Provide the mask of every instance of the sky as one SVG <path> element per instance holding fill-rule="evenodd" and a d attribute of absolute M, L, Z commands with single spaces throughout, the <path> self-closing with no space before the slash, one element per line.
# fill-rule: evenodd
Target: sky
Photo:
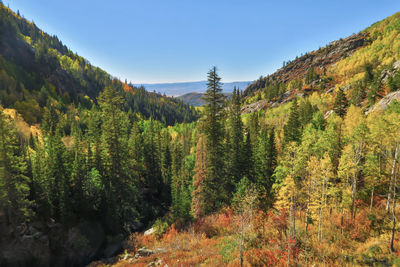
<path fill-rule="evenodd" d="M 116 0 L 112 1 L 93 0 L 2 0 L 14 11 L 18 10 L 26 19 L 34 21 L 36 25 L 49 34 L 56 35 L 73 51 L 86 58 L 94 65 L 103 69 L 116 77 L 136 83 L 184 82 L 205 80 L 207 72 L 212 66 L 216 65 L 224 82 L 237 81 L 251 81 L 271 73 L 282 66 L 283 61 L 291 60 L 303 53 L 314 50 L 326 45 L 330 42 L 353 34 L 388 16 L 400 11 L 400 1 L 396 0 L 349 0 L 321 1 L 311 0 L 168 0 Z"/>

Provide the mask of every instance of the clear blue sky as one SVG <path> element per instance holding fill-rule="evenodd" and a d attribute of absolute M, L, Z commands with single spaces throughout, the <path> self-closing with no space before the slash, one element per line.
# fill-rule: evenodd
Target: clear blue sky
<path fill-rule="evenodd" d="M 33 21 L 46 32 L 57 35 L 71 50 L 88 59 L 93 64 L 102 68 L 114 76 L 136 83 L 145 83 L 191 81 L 205 80 L 208 69 L 213 65 L 217 66 L 224 81 L 241 81 L 257 79 L 261 75 L 266 75 L 281 67 L 284 60 L 293 59 L 296 55 L 319 48 L 334 40 L 356 33 L 375 22 L 400 11 L 400 0 L 331 1 L 299 0 L 161 0 L 116 0 L 112 1 L 94 0 L 2 0 L 6 5 Z"/>

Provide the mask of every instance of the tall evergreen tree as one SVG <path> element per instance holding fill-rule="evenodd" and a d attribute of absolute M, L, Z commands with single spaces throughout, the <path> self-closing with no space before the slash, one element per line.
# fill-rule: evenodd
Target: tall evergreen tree
<path fill-rule="evenodd" d="M 301 123 L 302 127 L 305 127 L 313 118 L 314 108 L 308 98 L 307 97 L 304 101 L 303 100 L 299 106 L 299 120 Z"/>
<path fill-rule="evenodd" d="M 171 169 L 172 169 L 171 192 L 172 202 L 173 206 L 173 210 L 175 217 L 180 217 L 182 214 L 182 197 L 181 193 L 182 179 L 181 173 L 183 156 L 182 153 L 182 146 L 180 142 L 179 141 L 174 144 L 172 154 L 172 164 Z"/>
<path fill-rule="evenodd" d="M 129 145 L 129 156 L 130 158 L 129 163 L 131 174 L 134 178 L 136 184 L 140 187 L 144 187 L 145 185 L 144 177 L 143 160 L 144 153 L 143 148 L 143 140 L 142 133 L 139 126 L 137 121 L 133 121 L 131 130 L 130 134 Z"/>
<path fill-rule="evenodd" d="M 171 190 L 172 168 L 171 166 L 172 162 L 172 157 L 170 149 L 170 135 L 168 131 L 164 130 L 162 133 L 161 148 L 161 169 L 163 185 L 163 189 L 161 190 L 162 194 L 162 198 L 166 205 L 168 207 L 171 203 Z"/>
<path fill-rule="evenodd" d="M 87 215 L 90 208 L 86 200 L 85 195 L 85 180 L 87 177 L 87 172 L 85 156 L 83 151 L 84 147 L 82 143 L 82 134 L 79 128 L 76 125 L 73 130 L 74 144 L 72 151 L 73 154 L 71 158 L 72 162 L 71 167 L 71 181 L 73 185 L 72 190 L 73 208 L 78 217 L 84 217 Z"/>
<path fill-rule="evenodd" d="M 27 163 L 24 159 L 20 144 L 19 143 L 16 130 L 12 124 L 5 116 L 2 110 L 0 108 L 0 207 L 6 216 L 6 222 L 14 226 L 27 220 L 32 213 L 30 207 L 30 201 L 28 200 L 29 192 L 29 180 L 26 174 Z"/>
<path fill-rule="evenodd" d="M 231 102 L 229 110 L 229 142 L 230 144 L 229 151 L 227 151 L 228 159 L 228 175 L 230 180 L 229 183 L 231 186 L 231 192 L 233 192 L 236 183 L 240 181 L 244 173 L 244 162 L 245 160 L 243 150 L 244 146 L 243 141 L 243 124 L 241 116 L 241 95 L 240 91 L 235 88 L 234 89 Z"/>
<path fill-rule="evenodd" d="M 204 99 L 206 103 L 204 111 L 204 131 L 206 139 L 207 151 L 207 179 L 205 180 L 204 189 L 207 193 L 207 197 L 206 198 L 210 200 L 210 206 L 207 207 L 207 212 L 213 211 L 221 205 L 228 197 L 226 190 L 227 181 L 226 180 L 224 171 L 223 150 L 223 133 L 222 120 L 224 116 L 224 108 L 223 106 L 225 98 L 222 92 L 222 85 L 220 81 L 221 79 L 217 73 L 216 67 L 213 67 L 208 73 L 208 81 L 207 85 L 208 89 L 204 95 Z"/>
<path fill-rule="evenodd" d="M 337 92 L 334 104 L 334 110 L 336 114 L 343 118 L 345 115 L 347 111 L 348 103 L 346 96 L 342 88 L 339 88 L 338 92 Z"/>
<path fill-rule="evenodd" d="M 99 97 L 99 104 L 102 112 L 101 116 L 102 120 L 101 152 L 103 168 L 102 180 L 103 186 L 103 206 L 106 213 L 104 217 L 106 225 L 111 232 L 120 232 L 122 229 L 128 232 L 132 230 L 132 224 L 137 219 L 136 202 L 136 188 L 133 177 L 129 176 L 128 135 L 128 129 L 129 121 L 126 114 L 122 111 L 123 103 L 121 92 L 111 87 L 106 87 Z"/>
<path fill-rule="evenodd" d="M 254 183 L 256 178 L 255 167 L 255 163 L 253 149 L 253 143 L 251 139 L 252 137 L 249 131 L 247 131 L 245 142 L 243 146 L 243 152 L 242 173 L 242 177 L 246 177 L 250 182 Z"/>
<path fill-rule="evenodd" d="M 301 138 L 301 128 L 300 130 L 301 125 L 299 119 L 299 115 L 297 99 L 295 98 L 293 102 L 292 103 L 292 107 L 291 107 L 288 121 L 284 127 L 284 140 L 286 144 L 290 142 L 299 142 Z"/>
<path fill-rule="evenodd" d="M 87 172 L 94 168 L 98 171 L 102 172 L 101 149 L 101 125 L 102 123 L 101 118 L 101 114 L 96 105 L 93 105 L 92 109 L 89 112 L 89 118 L 87 134 Z"/>
<path fill-rule="evenodd" d="M 273 199 L 272 192 L 272 186 L 275 182 L 273 174 L 277 165 L 277 152 L 275 144 L 275 138 L 274 129 L 267 130 L 263 129 L 261 132 L 259 139 L 259 144 L 258 148 L 256 152 L 256 168 L 257 180 L 255 181 L 259 188 L 261 195 L 261 204 L 268 205 L 272 204 Z"/>

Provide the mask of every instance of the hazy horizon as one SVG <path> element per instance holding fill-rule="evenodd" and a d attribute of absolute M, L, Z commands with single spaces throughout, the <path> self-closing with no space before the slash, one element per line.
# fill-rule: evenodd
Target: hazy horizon
<path fill-rule="evenodd" d="M 300 55 L 326 45 L 332 41 L 349 36 L 400 10 L 400 2 L 392 0 L 383 3 L 368 1 L 336 1 L 321 5 L 311 1 L 287 1 L 282 3 L 257 0 L 249 1 L 233 0 L 191 2 L 173 0 L 168 2 L 159 0 L 148 2 L 124 0 L 112 3 L 102 0 L 96 2 L 72 0 L 67 2 L 61 1 L 46 1 L 11 0 L 3 2 L 29 20 L 34 21 L 37 26 L 52 35 L 56 35 L 73 51 L 114 76 L 138 84 L 170 83 L 205 80 L 207 71 L 216 64 L 222 78 L 228 81 L 252 81 L 263 75 L 270 74 L 281 67 L 283 61 L 291 60 Z"/>

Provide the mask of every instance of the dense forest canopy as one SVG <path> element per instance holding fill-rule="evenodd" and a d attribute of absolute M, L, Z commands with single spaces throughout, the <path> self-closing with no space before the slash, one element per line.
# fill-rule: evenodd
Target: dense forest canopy
<path fill-rule="evenodd" d="M 399 265 L 400 259 L 399 224 L 397 220 L 399 187 L 400 113 L 399 13 L 368 28 L 369 42 L 324 71 L 309 65 L 302 76 L 289 81 L 261 78 L 246 93 L 236 87 L 229 99 L 221 92 L 221 79 L 215 66 L 207 74 L 207 90 L 203 97 L 205 104 L 200 113 L 179 101 L 129 85 L 111 77 L 71 52 L 55 37 L 50 37 L 1 4 L 0 76 L 0 197 L 0 229 L 14 229 L 0 237 L 0 246 L 6 253 L 0 254 L 0 265 L 16 259 L 6 257 L 13 247 L 3 244 L 15 239 L 14 245 L 23 244 L 21 237 L 35 239 L 21 230 L 22 226 L 47 225 L 34 234 L 50 242 L 53 255 L 63 255 L 75 229 L 95 227 L 103 235 L 99 247 L 124 241 L 125 254 L 112 263 L 148 265 L 156 248 L 167 265 L 262 266 L 343 265 Z M 29 124 L 40 124 L 39 130 L 23 136 L 17 116 L 9 116 L 11 108 L 16 109 Z M 243 105 L 256 101 L 271 101 L 275 106 L 245 114 L 241 113 Z M 73 249 L 85 252 L 91 245 L 92 237 L 83 233 Z M 84 261 L 68 258 L 69 263 L 83 265 L 105 254 L 84 254 Z M 51 265 L 44 256 L 31 251 L 32 261 L 44 265 Z M 151 227 L 152 235 L 137 234 Z M 298 94 L 300 88 L 308 94 Z M 141 246 L 151 247 L 150 252 Z"/>

